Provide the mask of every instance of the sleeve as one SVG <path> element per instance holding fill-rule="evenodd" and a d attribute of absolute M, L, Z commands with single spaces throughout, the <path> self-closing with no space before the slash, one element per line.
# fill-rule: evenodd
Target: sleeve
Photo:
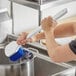
<path fill-rule="evenodd" d="M 72 41 L 69 43 L 69 46 L 73 53 L 76 54 L 76 39 Z"/>

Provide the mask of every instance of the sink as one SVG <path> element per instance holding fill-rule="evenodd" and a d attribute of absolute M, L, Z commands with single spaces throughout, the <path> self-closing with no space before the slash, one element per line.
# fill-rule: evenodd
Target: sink
<path fill-rule="evenodd" d="M 40 56 L 44 56 L 42 58 L 37 56 L 33 56 L 35 57 L 31 60 L 27 60 L 23 59 L 23 58 L 19 60 L 16 62 L 12 62 L 9 60 L 10 59 L 6 57 L 4 53 L 4 48 L 0 48 L 0 75 L 3 76 L 49 76 L 54 74 L 65 70 L 68 69 L 68 66 L 64 67 L 66 66 L 62 66 L 58 64 L 54 63 L 50 60 L 49 60 L 47 52 L 41 49 L 36 47 L 36 48 L 35 47 L 30 45 L 26 45 L 24 48 L 32 47 L 33 48 L 38 50 L 38 54 L 39 52 Z M 11 38 L 7 39 L 6 44 L 5 46 L 4 44 L 4 47 L 11 41 L 15 39 L 9 39 Z"/>
<path fill-rule="evenodd" d="M 35 64 L 34 67 L 35 73 L 34 71 L 35 75 L 36 76 L 48 76 L 56 73 L 64 70 L 68 68 L 62 67 L 61 66 L 48 62 L 38 58 L 35 58 L 34 63 Z"/>
<path fill-rule="evenodd" d="M 52 76 L 76 76 L 76 67 L 73 67 L 73 68 L 67 69 L 67 70 L 57 73 L 53 75 Z M 50 76 L 51 76 L 51 75 Z"/>
<path fill-rule="evenodd" d="M 20 60 L 16 62 L 12 62 L 5 56 L 4 51 L 2 48 L 0 51 L 0 75 L 3 76 L 48 76 L 56 73 L 62 71 L 66 70 L 68 68 L 66 68 L 62 66 L 60 66 L 56 64 L 46 61 L 37 57 L 36 56 L 33 60 L 29 61 L 26 61 L 22 63 L 20 63 Z"/>

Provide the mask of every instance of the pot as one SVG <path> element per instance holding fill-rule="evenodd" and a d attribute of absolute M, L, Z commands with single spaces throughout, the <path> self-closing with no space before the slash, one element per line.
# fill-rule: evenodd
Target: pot
<path fill-rule="evenodd" d="M 34 76 L 34 58 L 31 60 L 27 60 L 27 61 L 24 59 L 23 58 L 16 62 L 12 62 L 9 60 L 10 59 L 6 57 L 4 53 L 4 51 L 2 48 L 0 51 L 0 76 Z"/>

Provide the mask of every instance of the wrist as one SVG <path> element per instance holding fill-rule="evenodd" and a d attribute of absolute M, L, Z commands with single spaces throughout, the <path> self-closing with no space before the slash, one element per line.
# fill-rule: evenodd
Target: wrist
<path fill-rule="evenodd" d="M 36 36 L 34 36 L 30 39 L 32 39 L 32 42 L 36 42 L 37 40 Z"/>
<path fill-rule="evenodd" d="M 38 41 L 44 38 L 45 37 L 44 33 L 40 33 L 36 34 L 36 35 L 32 37 L 34 42 Z"/>
<path fill-rule="evenodd" d="M 52 30 L 48 32 L 45 32 L 45 38 L 48 39 L 55 39 L 54 35 L 54 31 Z"/>
<path fill-rule="evenodd" d="M 54 34 L 54 29 L 50 29 L 52 30 L 44 31 L 44 32 L 46 35 L 51 34 L 49 35 Z"/>

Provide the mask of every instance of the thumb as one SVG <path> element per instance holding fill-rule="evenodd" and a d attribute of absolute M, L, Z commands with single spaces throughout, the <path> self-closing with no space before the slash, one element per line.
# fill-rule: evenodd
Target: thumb
<path fill-rule="evenodd" d="M 28 42 L 33 42 L 31 38 L 29 38 L 25 40 Z"/>

